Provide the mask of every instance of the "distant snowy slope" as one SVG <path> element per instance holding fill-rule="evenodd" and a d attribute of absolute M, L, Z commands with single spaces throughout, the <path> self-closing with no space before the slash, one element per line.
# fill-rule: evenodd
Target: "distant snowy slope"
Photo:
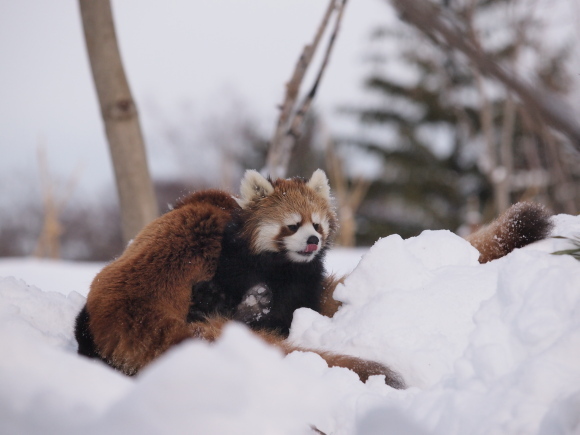
<path fill-rule="evenodd" d="M 484 265 L 477 263 L 477 252 L 466 242 L 448 231 L 431 231 L 405 241 L 394 235 L 378 241 L 335 294 L 344 304 L 332 320 L 306 309 L 296 311 L 290 339 L 307 346 L 315 346 L 379 360 L 399 371 L 411 387 L 401 392 L 386 386 L 378 376 L 362 384 L 354 373 L 342 368 L 328 368 L 322 358 L 310 353 L 295 353 L 285 357 L 254 338 L 243 326 L 232 325 L 214 345 L 193 341 L 177 346 L 135 378 L 124 377 L 101 363 L 77 356 L 73 330 L 74 317 L 84 303 L 90 281 L 102 265 L 12 259 L 0 261 L 0 434 L 120 434 L 124 433 L 279 434 L 313 433 L 312 426 L 327 434 L 569 434 L 580 432 L 580 262 L 570 257 L 550 254 L 570 245 L 565 239 L 550 239 L 517 251 L 504 258 Z M 343 274 L 352 267 L 363 252 L 338 251 L 329 257 L 329 268 Z M 556 215 L 554 235 L 580 236 L 580 217 Z"/>
<path fill-rule="evenodd" d="M 94 277 L 105 264 L 99 263 L 93 263 L 51 260 L 32 258 L 9 258 L 7 259 L 0 259 L 0 277 L 5 277 L 12 276 L 24 280 L 27 284 L 36 286 L 45 291 L 54 291 L 66 295 L 74 291 L 86 296 L 88 293 L 91 281 Z"/>

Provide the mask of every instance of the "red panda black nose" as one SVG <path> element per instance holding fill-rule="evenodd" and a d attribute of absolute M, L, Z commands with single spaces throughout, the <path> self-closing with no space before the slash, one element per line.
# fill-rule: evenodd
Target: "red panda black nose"
<path fill-rule="evenodd" d="M 308 245 L 313 244 L 317 245 L 319 243 L 319 239 L 318 237 L 313 235 L 314 236 L 310 236 L 307 240 L 307 243 Z"/>

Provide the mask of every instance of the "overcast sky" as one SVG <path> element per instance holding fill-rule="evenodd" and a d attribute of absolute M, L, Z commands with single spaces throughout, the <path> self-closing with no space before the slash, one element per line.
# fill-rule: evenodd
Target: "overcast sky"
<path fill-rule="evenodd" d="M 277 113 L 276 107 L 281 101 L 285 84 L 304 44 L 310 41 L 327 4 L 327 0 L 123 0 L 113 2 L 115 20 L 126 72 L 141 114 L 141 121 L 147 138 L 159 128 L 159 114 L 169 118 L 187 106 L 193 117 L 201 119 L 225 109 L 235 98 L 258 120 L 265 131 L 272 131 Z M 37 149 L 40 143 L 47 149 L 52 169 L 65 178 L 81 168 L 80 188 L 112 183 L 112 171 L 85 49 L 77 2 L 72 0 L 0 0 L 0 145 L 3 156 L 0 160 L 0 179 L 3 193 L 14 188 L 13 180 L 22 180 L 27 173 L 35 180 L 37 167 Z M 353 0 L 348 4 L 339 38 L 317 100 L 318 106 L 329 112 L 340 103 L 356 101 L 365 69 L 361 60 L 372 28 L 387 19 L 391 13 L 382 0 Z M 154 174 L 162 170 L 160 157 L 152 153 L 150 165 Z"/>
<path fill-rule="evenodd" d="M 122 0 L 113 2 L 117 30 L 126 72 L 141 115 L 141 121 L 149 149 L 150 165 L 154 175 L 162 175 L 171 169 L 160 149 L 159 131 L 174 119 L 191 117 L 193 123 L 202 123 L 230 110 L 234 100 L 241 101 L 239 108 L 256 119 L 267 135 L 272 131 L 284 88 L 302 47 L 311 39 L 329 0 Z M 0 0 L 0 184 L 0 198 L 14 192 L 20 184 L 38 184 L 37 165 L 37 149 L 41 143 L 48 151 L 51 168 L 64 179 L 80 172 L 79 190 L 112 184 L 112 171 L 84 44 L 77 2 L 73 0 Z M 339 104 L 353 104 L 362 99 L 361 84 L 370 67 L 362 62 L 372 29 L 394 18 L 385 0 L 351 0 L 348 4 L 340 34 L 316 102 L 317 106 L 335 129 L 341 125 L 333 117 L 333 111 Z M 575 32 L 578 41 L 578 0 L 554 0 L 546 3 L 561 6 L 558 20 L 568 17 L 568 22 L 557 28 L 565 39 Z"/>

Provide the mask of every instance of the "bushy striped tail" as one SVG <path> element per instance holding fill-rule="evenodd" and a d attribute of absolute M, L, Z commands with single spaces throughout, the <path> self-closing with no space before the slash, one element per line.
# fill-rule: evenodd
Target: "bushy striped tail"
<path fill-rule="evenodd" d="M 520 202 L 513 205 L 493 222 L 487 226 L 468 236 L 465 238 L 480 252 L 479 263 L 485 263 L 503 257 L 515 249 L 548 237 L 553 227 L 549 213 L 545 207 L 539 204 L 527 202 Z"/>

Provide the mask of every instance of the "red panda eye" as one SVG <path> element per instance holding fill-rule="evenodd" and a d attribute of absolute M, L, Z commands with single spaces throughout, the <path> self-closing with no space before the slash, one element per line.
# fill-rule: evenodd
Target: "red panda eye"
<path fill-rule="evenodd" d="M 317 223 L 313 223 L 314 230 L 318 232 L 319 232 L 320 226 L 321 225 Z"/>
<path fill-rule="evenodd" d="M 299 226 L 300 225 L 294 224 L 293 225 L 289 225 L 287 226 L 292 232 L 296 232 L 298 230 Z"/>

